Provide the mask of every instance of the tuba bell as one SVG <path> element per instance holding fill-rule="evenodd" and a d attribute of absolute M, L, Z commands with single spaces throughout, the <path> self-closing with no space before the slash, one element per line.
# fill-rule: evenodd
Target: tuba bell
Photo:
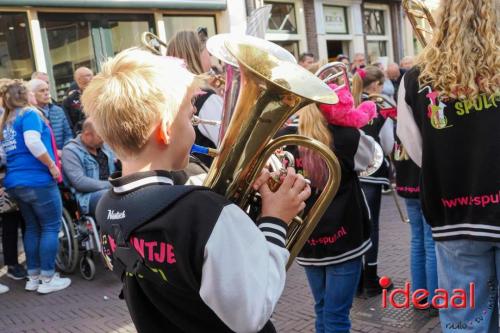
<path fill-rule="evenodd" d="M 290 116 L 303 107 L 314 102 L 329 104 L 337 103 L 338 98 L 329 87 L 311 73 L 298 65 L 278 59 L 265 48 L 248 41 L 239 41 L 228 39 L 221 46 L 237 61 L 241 78 L 238 96 L 229 125 L 220 145 L 218 155 L 213 161 L 204 184 L 235 203 L 245 210 L 249 207 L 253 192 L 251 186 L 273 153 L 284 145 L 301 145 L 317 151 L 325 161 L 329 171 L 329 177 L 325 189 L 307 215 L 303 220 L 297 218 L 290 226 L 286 246 L 290 253 L 287 269 L 305 243 L 338 190 L 340 182 L 340 166 L 336 157 L 327 146 L 315 140 L 298 135 L 287 135 L 274 140 L 272 138 Z"/>
<path fill-rule="evenodd" d="M 248 44 L 254 45 L 268 52 L 280 60 L 289 62 L 296 63 L 295 57 L 285 49 L 270 41 L 247 35 L 225 34 L 219 34 L 208 38 L 206 45 L 207 49 L 211 55 L 222 61 L 225 65 L 225 68 L 223 116 L 221 122 L 219 137 L 219 146 L 226 132 L 232 117 L 238 97 L 241 79 L 239 67 L 237 59 L 228 51 L 224 44 L 228 41 L 235 41 L 244 42 Z"/>

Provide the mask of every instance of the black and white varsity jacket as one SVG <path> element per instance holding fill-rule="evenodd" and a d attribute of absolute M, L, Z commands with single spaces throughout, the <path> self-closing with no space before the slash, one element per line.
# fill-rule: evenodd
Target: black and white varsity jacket
<path fill-rule="evenodd" d="M 143 261 L 133 272 L 127 271 L 123 279 L 123 294 L 135 326 L 139 332 L 276 332 L 269 319 L 284 288 L 286 274 L 285 269 L 289 254 L 285 247 L 286 224 L 277 218 L 265 217 L 258 220 L 258 226 L 238 207 L 219 195 L 205 189 L 191 192 L 178 200 L 165 211 L 161 211 L 136 230 L 127 241 Z M 150 190 L 168 192 L 173 183 L 170 174 L 165 171 L 148 171 L 121 177 L 115 174 L 110 180 L 114 188 L 99 202 L 97 217 L 102 232 L 103 254 L 110 261 L 117 248 L 117 240 L 113 238 L 110 227 L 137 218 L 142 209 L 151 205 L 143 201 Z M 118 206 L 127 207 L 117 211 L 111 207 Z M 161 196 L 149 200 L 163 200 Z"/>
<path fill-rule="evenodd" d="M 197 96 L 194 105 L 196 109 L 196 115 L 203 119 L 212 120 L 221 120 L 223 107 L 222 100 L 213 90 L 204 90 L 204 94 Z M 221 126 L 202 124 L 194 127 L 196 136 L 194 142 L 198 145 L 211 148 L 217 148 L 219 128 Z M 207 155 L 195 153 L 192 153 L 208 167 L 210 167 L 213 160 L 213 158 Z"/>
<path fill-rule="evenodd" d="M 405 149 L 400 140 L 396 136 L 395 141 L 395 145 L 393 159 L 394 166 L 396 170 L 396 191 L 401 197 L 411 199 L 418 199 L 420 194 L 420 167 L 413 162 L 409 157 Z"/>
<path fill-rule="evenodd" d="M 394 143 L 394 124 L 391 118 L 386 118 L 380 114 L 379 106 L 377 104 L 377 117 L 373 119 L 370 123 L 362 128 L 365 133 L 373 138 L 381 146 L 385 156 L 387 156 L 391 153 Z M 381 184 L 390 185 L 389 174 L 390 165 L 388 159 L 385 157 L 383 162 L 379 169 L 374 173 L 372 175 L 359 177 L 362 183 Z M 362 93 L 362 101 L 369 101 L 367 93 Z"/>
<path fill-rule="evenodd" d="M 412 159 L 422 168 L 421 189 L 422 207 L 425 216 L 432 228 L 433 238 L 437 241 L 456 239 L 466 239 L 496 241 L 500 239 L 500 91 L 492 95 L 482 94 L 474 100 L 441 100 L 439 93 L 429 86 L 421 87 L 418 82 L 419 70 L 415 67 L 405 74 L 399 92 L 397 133 Z"/>
<path fill-rule="evenodd" d="M 315 229 L 297 257 L 297 262 L 304 266 L 323 266 L 341 263 L 358 257 L 364 254 L 372 245 L 370 238 L 370 219 L 368 206 L 364 197 L 357 174 L 372 164 L 375 152 L 375 144 L 373 139 L 358 129 L 338 126 L 329 124 L 328 127 L 333 136 L 333 145 L 332 149 L 339 161 L 341 168 L 341 180 L 339 190 Z M 291 146 L 286 148 L 294 155 L 296 169 L 307 178 L 307 173 L 302 167 L 302 162 L 296 146 Z M 310 209 L 319 195 L 319 191 L 313 189 L 313 193 L 307 201 L 306 212 Z M 296 134 L 297 126 L 289 126 L 279 131 L 279 135 Z"/>

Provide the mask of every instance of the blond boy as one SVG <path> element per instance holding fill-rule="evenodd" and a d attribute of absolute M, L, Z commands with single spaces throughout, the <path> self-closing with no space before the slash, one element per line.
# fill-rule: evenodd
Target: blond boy
<path fill-rule="evenodd" d="M 270 174 L 264 170 L 253 186 L 262 194 L 262 214 L 256 225 L 240 208 L 213 192 L 197 188 L 180 197 L 175 194 L 187 187 L 172 186 L 170 171 L 183 169 L 187 166 L 189 154 L 195 135 L 191 122 L 194 111 L 191 101 L 198 91 L 199 80 L 176 61 L 159 57 L 137 49 L 130 49 L 122 52 L 104 64 L 102 72 L 93 79 L 82 96 L 85 113 L 92 118 L 98 133 L 112 148 L 124 164 L 122 173 L 111 177 L 113 188 L 101 201 L 98 207 L 97 217 L 101 228 L 105 254 L 117 268 L 122 269 L 123 293 L 136 328 L 140 332 L 275 332 L 269 319 L 284 287 L 285 267 L 289 254 L 284 245 L 288 222 L 305 206 L 304 201 L 310 196 L 310 189 L 303 178 L 290 170 L 279 190 L 273 194 L 266 185 Z M 139 226 L 130 232 L 129 224 L 140 221 Z"/>

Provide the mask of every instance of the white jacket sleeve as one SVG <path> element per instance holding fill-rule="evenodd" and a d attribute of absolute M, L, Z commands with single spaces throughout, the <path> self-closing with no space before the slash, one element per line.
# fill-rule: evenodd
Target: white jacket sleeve
<path fill-rule="evenodd" d="M 386 156 L 390 155 L 393 149 L 395 140 L 394 139 L 394 123 L 392 119 L 388 118 L 387 118 L 384 123 L 379 133 L 380 143 L 381 146 L 385 156 Z"/>
<path fill-rule="evenodd" d="M 422 161 L 422 139 L 420 131 L 415 121 L 411 107 L 407 104 L 405 99 L 406 91 L 404 84 L 404 78 L 403 76 L 398 94 L 398 108 L 397 135 L 411 158 L 420 168 Z"/>
<path fill-rule="evenodd" d="M 41 140 L 41 133 L 35 130 L 28 130 L 23 133 L 23 139 L 24 137 L 25 144 L 28 149 L 33 156 L 38 157 L 42 155 L 48 151 Z"/>
<path fill-rule="evenodd" d="M 283 291 L 286 277 L 285 266 L 289 257 L 289 253 L 285 247 L 286 225 L 278 219 L 272 218 L 262 218 L 259 227 L 238 207 L 233 204 L 224 208 L 205 247 L 200 294 L 203 300 L 232 331 L 239 332 L 256 332 L 262 329 L 269 319 Z"/>
<path fill-rule="evenodd" d="M 356 172 L 365 171 L 369 166 L 373 165 L 373 161 L 375 156 L 375 145 L 377 144 L 374 139 L 370 136 L 365 134 L 362 130 L 359 130 L 360 134 L 358 148 L 354 157 L 354 168 Z"/>
<path fill-rule="evenodd" d="M 199 117 L 203 119 L 220 121 L 222 119 L 223 105 L 223 99 L 216 94 L 212 94 L 205 102 L 199 112 Z M 218 143 L 220 126 L 216 125 L 200 124 L 198 128 L 202 134 L 213 142 L 217 147 Z"/>

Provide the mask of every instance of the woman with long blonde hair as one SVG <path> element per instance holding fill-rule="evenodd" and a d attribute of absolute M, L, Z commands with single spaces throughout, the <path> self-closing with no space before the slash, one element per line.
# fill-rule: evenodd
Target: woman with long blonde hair
<path fill-rule="evenodd" d="M 280 135 L 297 133 L 318 140 L 331 148 L 338 158 L 341 166 L 341 182 L 337 194 L 299 254 L 296 261 L 304 267 L 315 302 L 316 322 L 316 332 L 348 332 L 351 326 L 349 315 L 362 267 L 362 256 L 371 246 L 369 213 L 363 197 L 357 173 L 364 170 L 373 163 L 375 146 L 374 140 L 355 127 L 337 125 L 341 122 L 345 122 L 347 113 L 353 117 L 359 117 L 359 113 L 364 111 L 352 108 L 353 104 L 352 97 L 348 91 L 338 92 L 340 103 L 332 106 L 311 104 L 299 111 L 298 126 L 289 126 L 281 131 Z M 327 168 L 320 156 L 312 150 L 300 148 L 289 148 L 295 158 L 295 166 L 309 179 L 314 193 L 308 201 L 306 210 L 311 206 L 325 186 L 328 176 Z M 372 105 L 374 114 L 376 107 Z"/>
<path fill-rule="evenodd" d="M 176 57 L 184 60 L 189 71 L 195 74 L 202 74 L 210 71 L 211 67 L 210 56 L 205 46 L 205 43 L 199 39 L 199 35 L 193 31 L 178 31 L 168 43 L 167 52 L 168 56 Z M 218 120 L 222 120 L 223 104 L 223 99 L 214 91 L 210 89 L 204 89 L 204 94 L 197 96 L 194 104 L 197 110 L 196 115 L 203 119 Z M 196 137 L 196 144 L 212 148 L 216 148 L 218 144 L 219 134 L 219 126 L 214 125 L 201 124 L 195 127 Z M 195 154 L 205 165 L 209 167 L 213 159 L 207 155 Z"/>
<path fill-rule="evenodd" d="M 500 277 L 500 54 L 500 3 L 496 0 L 457 1 L 440 0 L 440 11 L 431 41 L 419 56 L 415 67 L 406 73 L 401 83 L 398 100 L 398 122 L 397 133 L 411 158 L 422 168 L 421 181 L 421 196 L 423 212 L 431 227 L 436 246 L 436 253 L 438 269 L 438 286 L 450 292 L 457 289 L 470 290 L 470 283 L 474 283 L 475 307 L 469 302 L 440 309 L 441 326 L 444 332 L 455 332 L 457 327 L 475 332 L 498 332 L 498 288 Z"/>
<path fill-rule="evenodd" d="M 373 246 L 365 256 L 365 262 L 362 279 L 360 285 L 360 291 L 367 297 L 373 297 L 381 293 L 382 289 L 379 283 L 378 268 L 379 228 L 379 220 L 382 194 L 381 193 L 383 185 L 390 186 L 389 175 L 389 160 L 386 158 L 379 169 L 376 172 L 369 176 L 360 177 L 361 185 L 370 209 L 370 213 L 372 225 L 371 238 Z M 370 94 L 382 94 L 385 77 L 383 72 L 380 68 L 373 66 L 366 67 L 357 69 L 352 80 L 352 92 L 356 105 L 368 100 Z M 362 128 L 365 133 L 370 136 L 381 146 L 385 156 L 389 156 L 392 150 L 394 143 L 394 125 L 391 119 L 383 115 L 377 106 L 378 115 L 368 124 Z"/>

